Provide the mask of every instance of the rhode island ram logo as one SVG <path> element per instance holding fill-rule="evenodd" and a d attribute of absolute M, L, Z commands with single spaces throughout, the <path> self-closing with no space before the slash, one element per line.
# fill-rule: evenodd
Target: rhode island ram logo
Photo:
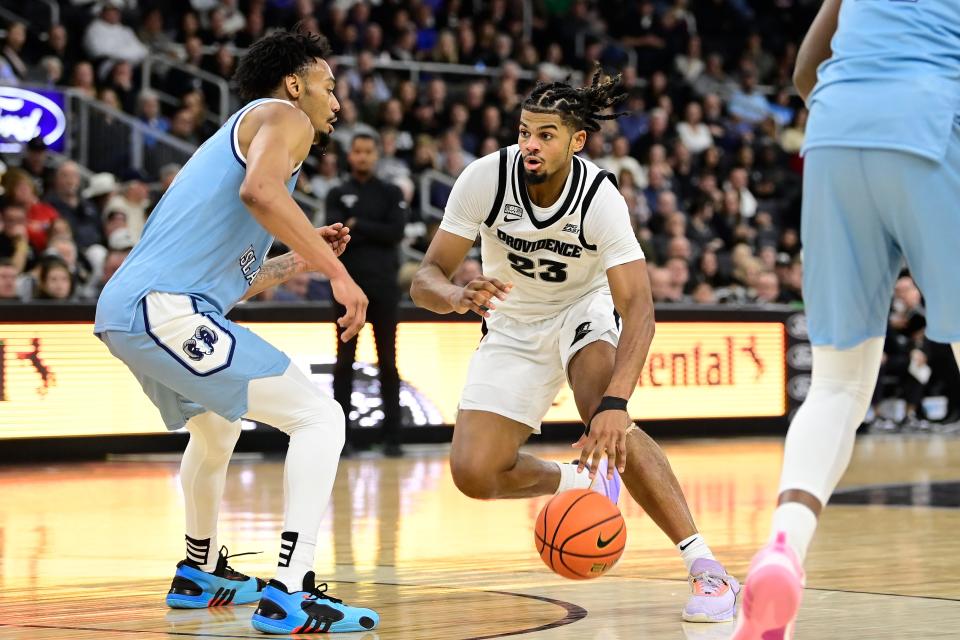
<path fill-rule="evenodd" d="M 213 346 L 218 340 L 217 333 L 205 325 L 200 325 L 195 331 L 194 336 L 186 340 L 183 345 L 183 350 L 191 360 L 198 361 L 202 360 L 206 356 L 212 354 L 214 350 Z"/>

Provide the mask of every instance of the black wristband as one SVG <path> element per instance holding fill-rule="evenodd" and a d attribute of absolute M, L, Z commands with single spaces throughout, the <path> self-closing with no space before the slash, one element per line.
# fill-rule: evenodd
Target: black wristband
<path fill-rule="evenodd" d="M 590 422 L 601 412 L 613 410 L 620 411 L 627 411 L 628 401 L 627 399 L 611 396 L 603 396 L 599 405 L 591 417 Z M 586 426 L 586 433 L 589 434 L 590 428 L 589 422 Z"/>

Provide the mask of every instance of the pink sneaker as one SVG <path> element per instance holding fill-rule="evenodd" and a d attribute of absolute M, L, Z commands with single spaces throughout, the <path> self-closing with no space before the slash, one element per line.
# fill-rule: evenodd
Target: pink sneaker
<path fill-rule="evenodd" d="M 793 549 L 787 545 L 785 532 L 778 532 L 775 540 L 757 553 L 753 558 L 744 587 L 744 595 L 737 625 L 731 640 L 791 640 L 795 621 L 801 602 L 805 578 L 802 566 Z"/>

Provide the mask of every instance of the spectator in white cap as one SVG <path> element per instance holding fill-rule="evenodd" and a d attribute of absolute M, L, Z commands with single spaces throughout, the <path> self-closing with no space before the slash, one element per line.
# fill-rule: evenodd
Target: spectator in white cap
<path fill-rule="evenodd" d="M 87 186 L 81 193 L 83 198 L 93 203 L 97 210 L 99 216 L 103 216 L 107 213 L 106 206 L 112 195 L 117 191 L 118 185 L 115 177 L 111 173 L 103 172 L 92 175 Z"/>
<path fill-rule="evenodd" d="M 91 58 L 107 58 L 123 60 L 136 64 L 142 61 L 148 54 L 149 50 L 139 39 L 133 29 L 121 23 L 121 10 L 124 4 L 122 0 L 106 0 L 101 3 L 98 17 L 91 23 L 86 32 L 84 39 L 84 47 Z"/>
<path fill-rule="evenodd" d="M 149 190 L 146 184 L 146 177 L 136 169 L 131 169 L 124 173 L 125 182 L 121 185 L 120 189 L 107 203 L 106 210 L 110 212 L 121 211 L 126 215 L 127 225 L 134 240 L 138 240 L 145 224 L 148 209 L 151 204 Z"/>

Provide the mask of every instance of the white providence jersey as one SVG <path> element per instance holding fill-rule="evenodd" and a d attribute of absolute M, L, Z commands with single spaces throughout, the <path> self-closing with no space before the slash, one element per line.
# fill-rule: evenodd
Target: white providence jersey
<path fill-rule="evenodd" d="M 548 208 L 538 207 L 531 202 L 527 192 L 519 145 L 514 145 L 472 162 L 458 178 L 449 197 L 440 229 L 474 241 L 480 233 L 483 274 L 507 282 L 515 285 L 505 301 L 498 301 L 490 323 L 500 314 L 525 322 L 534 322 L 555 316 L 567 307 L 590 293 L 609 288 L 605 271 L 614 266 L 645 258 L 630 224 L 628 209 L 616 186 L 614 176 L 587 160 L 575 156 L 563 191 L 555 204 Z"/>

